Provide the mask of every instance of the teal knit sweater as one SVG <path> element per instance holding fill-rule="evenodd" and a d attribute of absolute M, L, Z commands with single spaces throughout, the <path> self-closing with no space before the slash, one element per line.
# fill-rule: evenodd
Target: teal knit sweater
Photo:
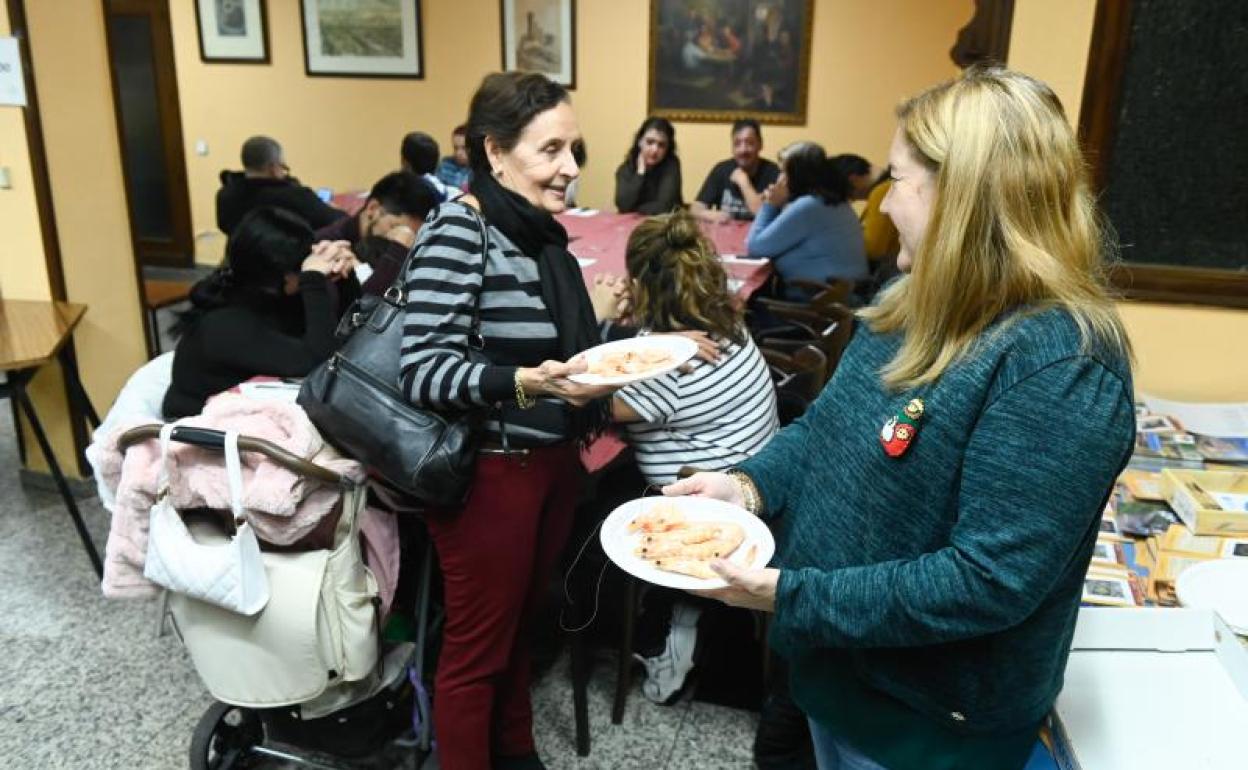
<path fill-rule="evenodd" d="M 1082 347 L 1076 324 L 1064 310 L 1017 314 L 982 337 L 972 352 L 931 385 L 907 392 L 886 391 L 878 374 L 899 348 L 900 336 L 874 334 L 861 323 L 832 380 L 806 414 L 740 467 L 759 486 L 767 516 L 784 516 L 786 535 L 778 545 L 779 580 L 771 642 L 790 662 L 795 699 L 813 718 L 837 724 L 837 713 L 855 707 L 834 697 L 844 691 L 828 673 L 831 660 L 849 663 L 860 681 L 958 735 L 997 733 L 1035 727 L 1050 708 L 1060 690 L 1086 571 L 1104 503 L 1131 450 L 1134 431 L 1133 392 L 1123 351 Z M 909 450 L 896 459 L 885 454 L 880 439 L 882 425 L 915 397 L 923 398 L 926 410 Z"/>

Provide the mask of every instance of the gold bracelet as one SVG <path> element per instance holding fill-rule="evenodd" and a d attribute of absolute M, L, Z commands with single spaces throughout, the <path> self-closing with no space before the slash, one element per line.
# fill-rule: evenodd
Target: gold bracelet
<path fill-rule="evenodd" d="M 733 469 L 726 472 L 737 484 L 740 490 L 746 510 L 755 515 L 760 515 L 762 507 L 762 501 L 761 494 L 751 478 L 741 470 Z"/>
<path fill-rule="evenodd" d="M 534 399 L 528 396 L 524 389 L 521 378 L 521 370 L 517 367 L 514 378 L 515 398 L 517 406 L 521 409 L 528 409 L 533 407 L 536 403 Z"/>

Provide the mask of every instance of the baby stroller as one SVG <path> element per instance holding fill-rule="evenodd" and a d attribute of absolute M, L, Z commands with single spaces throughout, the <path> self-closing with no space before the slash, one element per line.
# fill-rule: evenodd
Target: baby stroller
<path fill-rule="evenodd" d="M 252 617 L 179 593 L 165 592 L 161 626 L 167 618 L 187 650 L 205 686 L 216 700 L 200 719 L 192 737 L 189 757 L 192 770 L 256 767 L 268 758 L 312 768 L 418 767 L 431 750 L 432 736 L 427 681 L 433 571 L 432 548 L 426 550 L 417 587 L 415 641 L 391 645 L 382 643 L 376 581 L 362 560 L 357 517 L 367 496 L 364 487 L 260 439 L 238 437 L 238 451 L 257 452 L 290 471 L 341 487 L 341 504 L 330 547 L 312 551 L 267 550 L 262 554 L 269 592 L 268 604 Z M 201 544 L 224 543 L 230 539 L 218 515 L 187 511 L 181 516 L 190 535 Z M 211 450 L 227 450 L 226 433 L 178 425 L 167 439 Z M 160 436 L 162 425 L 149 425 L 130 430 L 120 438 L 121 449 Z"/>

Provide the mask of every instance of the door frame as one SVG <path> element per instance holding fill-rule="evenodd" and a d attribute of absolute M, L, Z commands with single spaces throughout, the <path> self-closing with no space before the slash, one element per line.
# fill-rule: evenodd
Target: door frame
<path fill-rule="evenodd" d="M 165 138 L 164 156 L 169 195 L 172 236 L 168 242 L 142 238 L 137 231 L 133 214 L 129 218 L 137 265 L 148 264 L 171 267 L 193 267 L 195 244 L 190 211 L 189 192 L 170 16 L 166 0 L 102 0 L 114 107 L 128 210 L 132 211 L 131 186 L 119 81 L 112 54 L 116 44 L 113 38 L 110 21 L 113 16 L 147 14 L 152 18 L 154 68 L 162 134 Z"/>

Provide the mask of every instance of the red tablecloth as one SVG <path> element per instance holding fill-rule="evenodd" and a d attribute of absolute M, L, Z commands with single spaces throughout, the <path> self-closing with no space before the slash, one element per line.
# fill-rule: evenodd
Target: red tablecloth
<path fill-rule="evenodd" d="M 556 218 L 566 229 L 570 237 L 569 250 L 580 259 L 595 261 L 581 268 L 588 284 L 594 276 L 603 273 L 626 275 L 625 255 L 628 238 L 634 228 L 645 218 L 641 215 L 600 213 L 590 216 L 560 215 Z M 717 225 L 703 224 L 702 228 L 721 256 L 744 256 L 746 252 L 745 244 L 749 227 L 749 222 L 733 221 Z M 765 283 L 771 272 L 771 266 L 765 262 L 751 263 L 726 262 L 724 266 L 730 277 L 742 281 L 736 293 L 743 299 L 747 298 Z"/>

